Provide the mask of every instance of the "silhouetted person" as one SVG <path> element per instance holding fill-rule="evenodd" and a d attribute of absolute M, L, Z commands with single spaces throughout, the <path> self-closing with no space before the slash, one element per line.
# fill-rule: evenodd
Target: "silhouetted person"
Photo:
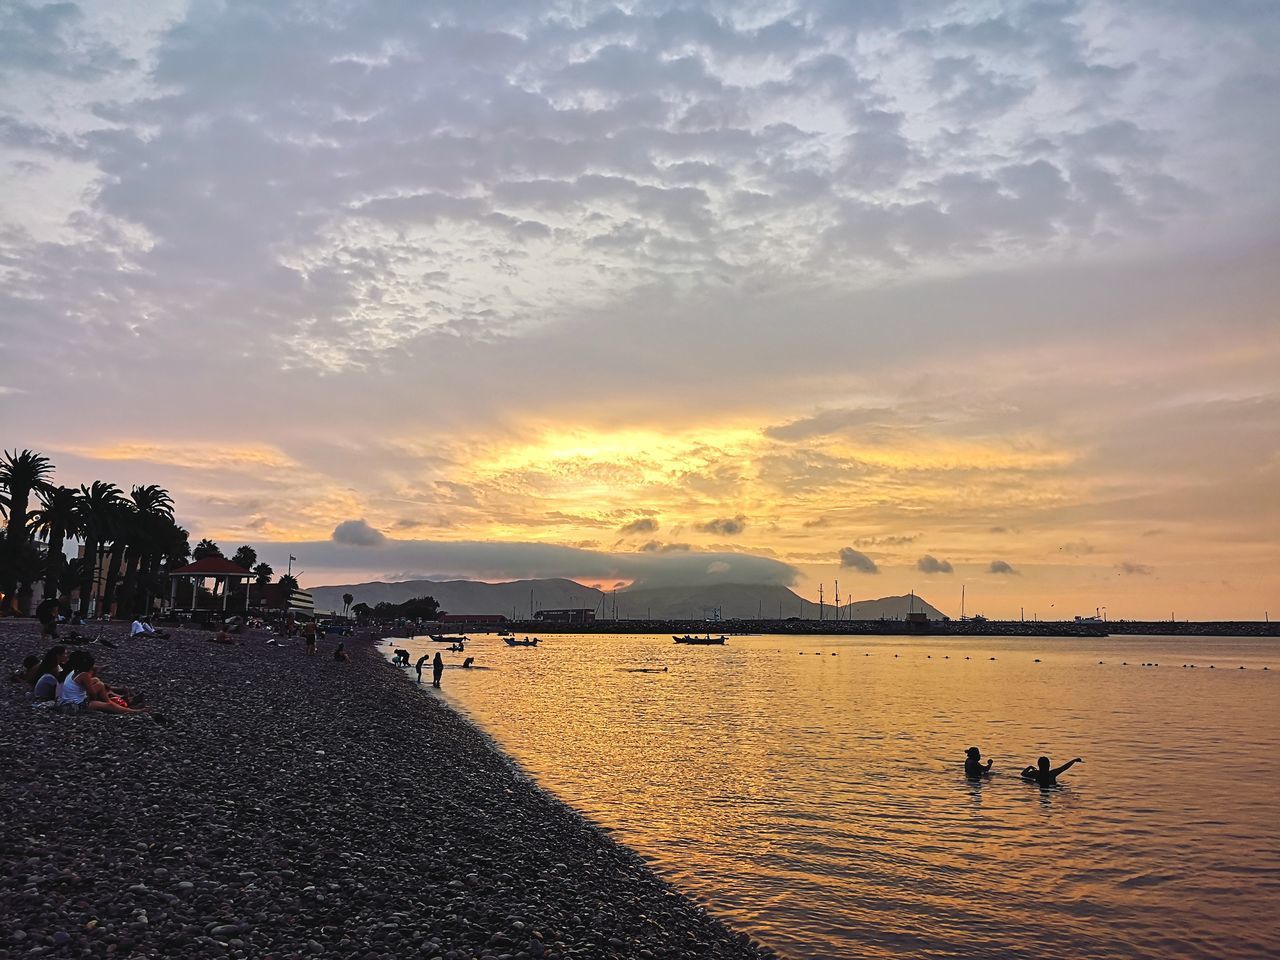
<path fill-rule="evenodd" d="M 464 669 L 468 669 L 472 667 L 475 657 L 470 657 L 465 658 L 462 666 Z"/>
<path fill-rule="evenodd" d="M 416 662 L 415 667 L 417 675 L 417 681 L 420 685 L 422 681 L 422 672 L 424 664 L 430 659 L 430 654 L 423 654 Z"/>
<path fill-rule="evenodd" d="M 1057 781 L 1057 777 L 1068 770 L 1074 765 L 1084 761 L 1078 757 L 1057 768 L 1052 768 L 1048 757 L 1042 756 L 1037 761 L 1038 767 L 1027 766 L 1020 775 L 1024 780 L 1033 781 L 1044 787 L 1055 785 Z"/>
<path fill-rule="evenodd" d="M 56 639 L 57 635 L 56 629 L 59 611 L 59 601 L 55 598 L 46 598 L 36 607 L 36 615 L 41 625 L 41 636 Z"/>
<path fill-rule="evenodd" d="M 442 655 L 437 649 L 432 663 L 433 671 L 433 687 L 439 688 L 441 686 L 440 682 L 444 667 Z"/>
<path fill-rule="evenodd" d="M 970 778 L 979 778 L 989 773 L 994 762 L 989 758 L 984 765 L 981 761 L 981 751 L 974 745 L 966 750 L 966 758 L 964 766 L 966 776 Z"/>

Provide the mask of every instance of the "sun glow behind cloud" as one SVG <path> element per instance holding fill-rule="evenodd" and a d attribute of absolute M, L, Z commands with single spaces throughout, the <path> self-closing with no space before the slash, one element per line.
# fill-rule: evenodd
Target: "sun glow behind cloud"
<path fill-rule="evenodd" d="M 412 546 L 482 541 L 624 553 L 647 562 L 715 550 L 794 563 L 806 591 L 838 574 L 882 592 L 970 583 L 1011 611 L 1070 598 L 1085 612 L 1106 595 L 1151 615 L 1171 605 L 1257 613 L 1278 584 L 1276 243 L 1280 11 L 1264 4 L 1004 4 L 708 3 L 349 6 L 48 5 L 18 1 L 0 11 L 0 76 L 0 167 L 13 187 L 0 200 L 0 325 L 12 353 L 0 394 L 5 423 L 32 426 L 67 477 L 169 485 L 192 531 L 282 551 L 306 541 L 311 571 L 325 577 L 411 569 L 498 577 L 502 569 L 613 572 L 613 558 Z M 362 518 L 387 537 L 333 556 L 335 526 Z M 878 574 L 839 565 L 842 550 L 858 551 Z M 752 572 L 778 583 L 789 574 L 766 564 Z M 989 575 L 1000 560 L 1021 576 Z"/>

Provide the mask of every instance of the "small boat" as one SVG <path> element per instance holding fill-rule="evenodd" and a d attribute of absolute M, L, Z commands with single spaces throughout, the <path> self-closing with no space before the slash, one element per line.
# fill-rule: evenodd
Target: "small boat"
<path fill-rule="evenodd" d="M 432 642 L 456 644 L 470 642 L 470 638 L 464 635 L 445 635 L 427 634 Z"/>
<path fill-rule="evenodd" d="M 522 640 L 515 639 L 514 637 L 505 637 L 504 641 L 508 647 L 537 647 L 539 643 L 539 638 L 526 638 Z"/>
<path fill-rule="evenodd" d="M 723 635 L 714 638 L 709 635 L 702 637 L 696 637 L 688 635 L 681 637 L 672 635 L 676 644 L 699 645 L 724 645 L 726 641 L 727 637 Z"/>

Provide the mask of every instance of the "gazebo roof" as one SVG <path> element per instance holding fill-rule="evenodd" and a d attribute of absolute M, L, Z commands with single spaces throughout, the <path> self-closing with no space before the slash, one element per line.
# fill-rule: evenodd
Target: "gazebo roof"
<path fill-rule="evenodd" d="M 254 574 L 235 563 L 222 557 L 207 557 L 170 572 L 169 576 L 213 576 L 247 578 L 252 578 Z"/>

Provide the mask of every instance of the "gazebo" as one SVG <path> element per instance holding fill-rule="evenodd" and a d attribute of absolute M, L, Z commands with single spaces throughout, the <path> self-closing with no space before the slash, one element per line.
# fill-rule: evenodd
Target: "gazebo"
<path fill-rule="evenodd" d="M 216 602 L 218 594 L 218 581 L 221 581 L 221 610 L 226 613 L 230 581 L 252 580 L 255 575 L 237 564 L 222 557 L 206 557 L 171 572 L 170 612 L 175 610 L 178 578 L 188 579 L 192 581 L 192 611 L 196 611 L 198 604 L 198 590 L 203 581 L 211 578 L 215 580 L 214 597 Z M 245 597 L 245 610 L 248 610 L 249 590 L 246 586 Z"/>

